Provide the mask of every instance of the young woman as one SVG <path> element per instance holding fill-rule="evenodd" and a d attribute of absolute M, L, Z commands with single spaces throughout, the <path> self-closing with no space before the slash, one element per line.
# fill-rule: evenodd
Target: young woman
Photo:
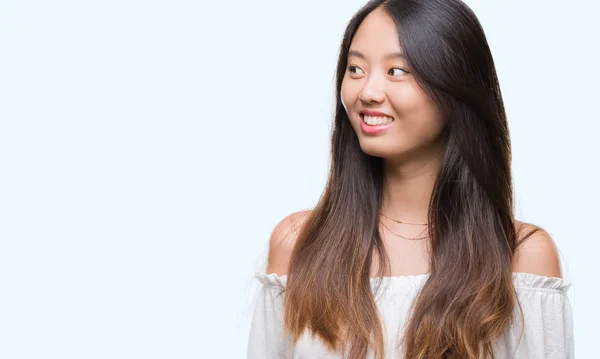
<path fill-rule="evenodd" d="M 296 212 L 283 219 L 273 230 L 265 272 L 255 273 L 262 286 L 252 319 L 248 348 L 248 358 L 424 358 L 573 358 L 572 310 L 566 292 L 571 283 L 562 277 L 557 250 L 549 234 L 537 226 L 520 222 L 514 218 L 511 170 L 511 150 L 506 115 L 492 57 L 482 27 L 470 9 L 458 0 L 381 0 L 368 2 L 349 22 L 341 46 L 337 69 L 336 93 L 337 102 L 332 139 L 331 167 L 327 188 L 313 210 Z"/>

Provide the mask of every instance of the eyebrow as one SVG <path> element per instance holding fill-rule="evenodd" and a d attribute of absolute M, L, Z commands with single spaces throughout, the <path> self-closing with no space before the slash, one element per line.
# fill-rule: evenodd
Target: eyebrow
<path fill-rule="evenodd" d="M 385 59 L 394 58 L 400 58 L 404 59 L 405 57 L 403 53 L 401 52 L 395 52 L 393 53 L 389 53 L 385 55 L 384 56 Z M 365 57 L 361 52 L 354 50 L 350 50 L 348 53 L 348 57 L 353 56 L 359 57 L 360 58 L 365 59 Z"/>

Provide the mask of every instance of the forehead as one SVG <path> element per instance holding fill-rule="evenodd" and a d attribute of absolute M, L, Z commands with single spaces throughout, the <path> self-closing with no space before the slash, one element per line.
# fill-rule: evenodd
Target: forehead
<path fill-rule="evenodd" d="M 368 57 L 379 57 L 391 52 L 398 52 L 401 50 L 396 25 L 392 18 L 382 10 L 378 8 L 370 13 L 360 24 L 355 34 L 351 43 L 350 50 L 356 50 L 364 54 Z"/>

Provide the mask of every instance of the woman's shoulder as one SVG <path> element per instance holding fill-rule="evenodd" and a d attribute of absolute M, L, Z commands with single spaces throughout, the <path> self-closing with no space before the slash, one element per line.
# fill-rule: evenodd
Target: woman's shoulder
<path fill-rule="evenodd" d="M 558 249 L 551 235 L 542 228 L 533 224 L 519 221 L 514 221 L 518 240 L 517 247 L 513 261 L 513 272 L 529 273 L 540 276 L 562 278 Z M 300 210 L 286 216 L 277 223 L 270 235 L 267 265 L 267 274 L 273 273 L 279 276 L 286 276 L 292 252 L 295 246 L 299 231 L 310 216 L 313 210 Z"/>
<path fill-rule="evenodd" d="M 533 224 L 517 221 L 515 222 L 517 237 L 517 247 L 513 261 L 513 272 L 522 272 L 529 273 L 541 276 L 562 278 L 558 249 L 553 239 L 549 233 L 541 227 Z"/>
<path fill-rule="evenodd" d="M 292 213 L 286 216 L 277 223 L 271 233 L 269 241 L 269 248 L 267 269 L 267 273 L 274 273 L 280 276 L 286 275 L 292 252 L 294 248 L 299 231 L 310 216 L 313 210 L 300 210 Z"/>

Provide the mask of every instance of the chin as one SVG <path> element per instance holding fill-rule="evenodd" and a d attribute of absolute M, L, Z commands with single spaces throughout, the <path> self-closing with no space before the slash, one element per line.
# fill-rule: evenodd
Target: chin
<path fill-rule="evenodd" d="M 362 141 L 361 140 L 360 145 L 361 149 L 364 153 L 375 157 L 386 158 L 390 158 L 396 155 L 394 152 L 390 152 L 390 146 L 387 146 L 383 143 L 369 143 L 367 144 Z"/>

